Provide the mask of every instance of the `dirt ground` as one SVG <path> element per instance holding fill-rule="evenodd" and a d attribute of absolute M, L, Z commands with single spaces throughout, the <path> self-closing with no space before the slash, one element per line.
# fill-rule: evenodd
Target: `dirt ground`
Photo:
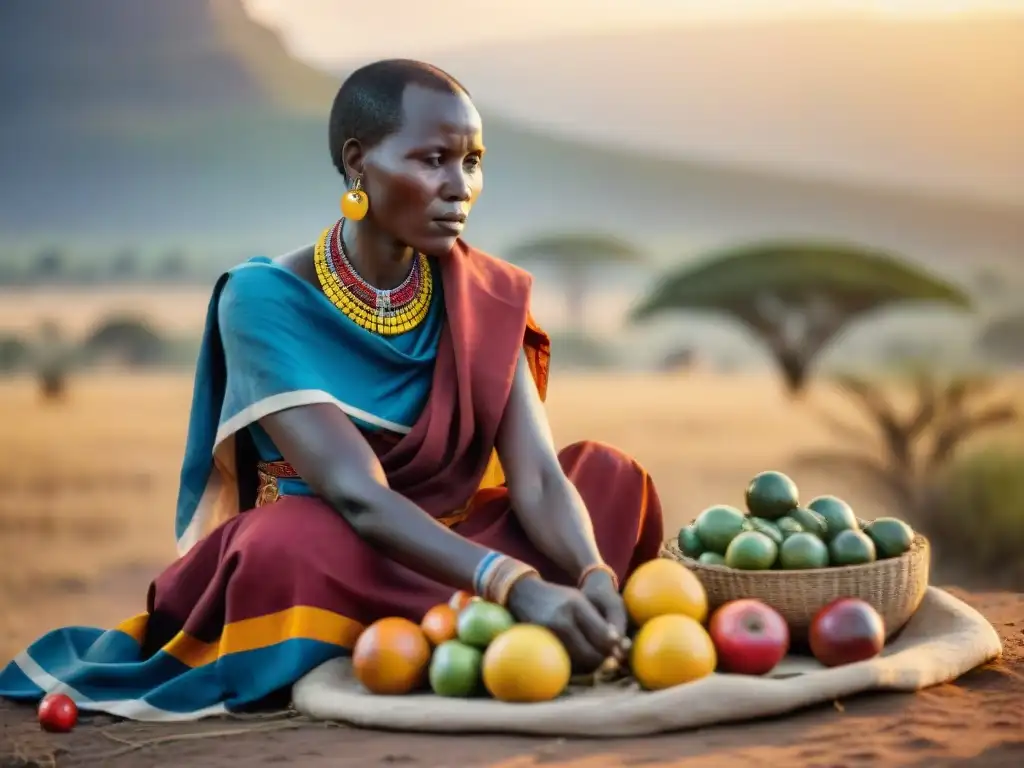
<path fill-rule="evenodd" d="M 609 765 L 745 766 L 762 763 L 792 766 L 925 765 L 1024 765 L 1024 595 L 952 590 L 991 619 L 1003 638 L 1006 657 L 953 683 L 915 695 L 869 695 L 779 719 L 643 740 L 589 741 L 491 737 L 441 738 L 361 731 L 284 717 L 209 722 L 187 726 L 143 726 L 92 716 L 70 736 L 41 734 L 30 709 L 0 704 L 0 766 L 143 766 L 296 764 L 306 766 L 385 764 L 518 767 L 544 764 L 588 768 Z M 172 513 L 189 400 L 191 377 L 121 377 L 109 374 L 76 381 L 65 402 L 43 406 L 30 382 L 0 383 L 0 465 L 6 468 L 0 495 L 0 655 L 7 659 L 43 631 L 68 623 L 108 626 L 142 609 L 149 579 L 173 556 Z M 865 519 L 889 511 L 870 489 L 845 478 L 804 471 L 794 462 L 797 452 L 835 447 L 839 438 L 814 414 L 822 410 L 856 424 L 858 415 L 837 393 L 818 387 L 807 403 L 790 403 L 770 377 L 722 377 L 704 373 L 662 377 L 555 377 L 549 401 L 549 414 L 560 444 L 586 437 L 609 441 L 634 454 L 650 471 L 663 498 L 669 530 L 675 530 L 710 503 L 741 503 L 744 484 L 752 474 L 771 467 L 792 473 L 806 496 L 829 492 L 846 497 Z M 936 563 L 934 583 L 944 583 L 941 565 Z M 1007 383 L 1022 393 L 1020 382 Z"/>

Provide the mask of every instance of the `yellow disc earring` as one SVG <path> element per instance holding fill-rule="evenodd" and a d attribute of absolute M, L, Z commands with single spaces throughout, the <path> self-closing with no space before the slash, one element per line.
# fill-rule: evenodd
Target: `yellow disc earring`
<path fill-rule="evenodd" d="M 367 214 L 369 207 L 369 199 L 367 194 L 362 188 L 361 180 L 357 177 L 352 188 L 345 193 L 342 197 L 340 206 L 342 215 L 346 220 L 357 221 L 362 220 Z"/>

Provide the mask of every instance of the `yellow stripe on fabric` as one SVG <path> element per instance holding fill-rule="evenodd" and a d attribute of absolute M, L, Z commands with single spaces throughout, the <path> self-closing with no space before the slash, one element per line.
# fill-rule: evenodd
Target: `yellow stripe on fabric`
<path fill-rule="evenodd" d="M 305 639 L 328 643 L 351 649 L 364 627 L 361 623 L 327 610 L 308 606 L 299 606 L 279 612 L 231 623 L 225 626 L 218 641 L 206 643 L 180 631 L 162 650 L 190 667 L 200 667 L 214 662 L 221 656 L 264 648 L 294 639 Z"/>
<path fill-rule="evenodd" d="M 505 478 L 502 466 L 498 456 L 497 451 L 492 451 L 488 464 L 478 488 L 480 490 L 499 487 L 505 484 Z"/>
<path fill-rule="evenodd" d="M 149 613 L 141 613 L 118 624 L 114 629 L 117 631 L 127 635 L 141 645 L 144 638 L 149 618 Z"/>

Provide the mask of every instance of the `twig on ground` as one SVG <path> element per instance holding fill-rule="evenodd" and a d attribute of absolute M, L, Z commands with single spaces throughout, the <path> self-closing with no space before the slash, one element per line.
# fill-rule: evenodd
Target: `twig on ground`
<path fill-rule="evenodd" d="M 102 735 L 112 741 L 126 745 L 122 748 L 102 756 L 104 760 L 112 760 L 130 753 L 147 747 L 174 742 L 226 737 L 255 733 L 259 733 L 296 728 L 301 724 L 290 720 L 267 723 L 250 727 L 195 733 L 175 734 L 157 737 L 140 741 L 131 741 L 115 735 L 106 730 L 101 731 Z"/>

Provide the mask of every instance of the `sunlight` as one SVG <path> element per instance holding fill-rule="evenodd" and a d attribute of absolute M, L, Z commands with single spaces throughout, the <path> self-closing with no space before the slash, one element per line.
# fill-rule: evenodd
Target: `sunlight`
<path fill-rule="evenodd" d="M 523 40 L 569 35 L 658 28 L 668 25 L 710 22 L 739 22 L 769 19 L 795 19 L 813 17 L 870 16 L 897 21 L 930 19 L 955 20 L 992 12 L 1024 14 L 1024 0 L 517 0 L 516 4 L 493 1 L 488 4 L 485 24 L 479 0 L 447 0 L 445 15 L 438 15 L 429 5 L 409 0 L 377 0 L 373 3 L 345 4 L 332 0 L 243 0 L 248 12 L 259 22 L 277 28 L 294 54 L 327 65 L 367 56 L 388 55 L 397 51 L 416 54 L 465 46 L 468 39 L 478 43 Z M 467 20 L 472 31 L 468 32 L 465 24 L 453 22 L 458 19 Z M 394 18 L 405 18 L 406 24 L 394 25 Z"/>

